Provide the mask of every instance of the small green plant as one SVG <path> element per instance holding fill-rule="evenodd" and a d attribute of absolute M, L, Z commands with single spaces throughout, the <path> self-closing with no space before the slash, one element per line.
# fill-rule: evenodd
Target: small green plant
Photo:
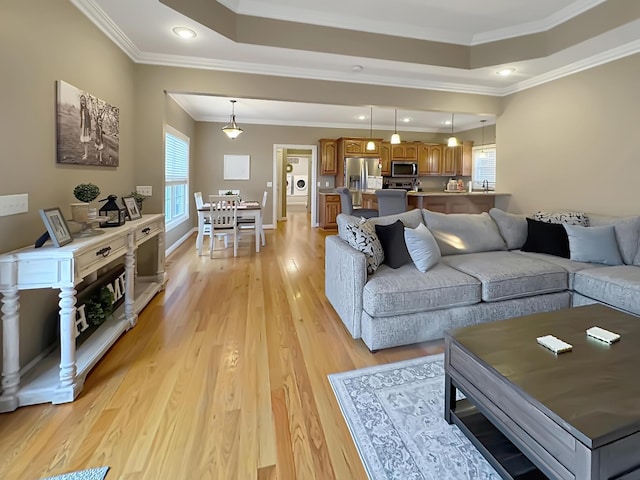
<path fill-rule="evenodd" d="M 100 194 L 100 190 L 98 186 L 94 184 L 90 183 L 84 183 L 76 186 L 73 191 L 75 198 L 82 202 L 89 203 L 97 198 Z"/>
<path fill-rule="evenodd" d="M 146 195 L 143 195 L 135 191 L 131 191 L 133 192 L 130 192 L 129 196 L 134 198 L 137 203 L 141 204 L 147 197 Z"/>
<path fill-rule="evenodd" d="M 87 320 L 94 326 L 101 325 L 113 312 L 114 294 L 104 285 L 97 294 L 93 296 L 86 302 L 86 306 L 85 308 Z"/>

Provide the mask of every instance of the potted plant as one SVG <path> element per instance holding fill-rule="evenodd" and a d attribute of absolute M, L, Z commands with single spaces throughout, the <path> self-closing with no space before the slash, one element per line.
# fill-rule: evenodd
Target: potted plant
<path fill-rule="evenodd" d="M 90 183 L 77 184 L 73 191 L 74 197 L 83 203 L 71 203 L 71 212 L 73 221 L 85 223 L 89 220 L 89 204 L 99 196 L 100 190 L 97 185 Z"/>
<path fill-rule="evenodd" d="M 132 191 L 129 195 L 129 196 L 134 198 L 137 204 L 138 208 L 139 211 L 142 212 L 142 205 L 143 201 L 148 197 L 145 195 L 143 195 L 135 191 Z"/>

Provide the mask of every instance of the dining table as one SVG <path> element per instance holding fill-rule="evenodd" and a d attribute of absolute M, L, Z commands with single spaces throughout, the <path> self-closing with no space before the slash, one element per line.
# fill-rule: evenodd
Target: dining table
<path fill-rule="evenodd" d="M 259 201 L 243 201 L 238 204 L 238 218 L 254 218 L 255 222 L 255 247 L 256 253 L 259 253 L 261 245 L 260 238 L 260 233 L 262 230 L 262 207 Z M 204 203 L 201 208 L 197 208 L 198 218 L 198 231 L 196 239 L 196 248 L 198 249 L 198 253 L 201 254 L 201 252 L 203 241 L 206 215 L 210 213 L 210 206 L 208 203 Z"/>

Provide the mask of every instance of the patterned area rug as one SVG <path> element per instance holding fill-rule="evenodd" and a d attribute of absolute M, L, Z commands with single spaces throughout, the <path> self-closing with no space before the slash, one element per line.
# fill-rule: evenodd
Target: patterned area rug
<path fill-rule="evenodd" d="M 443 417 L 444 405 L 444 377 L 443 354 L 401 362 L 330 375 L 330 381 L 370 479 L 419 480 L 460 480 L 465 479 L 498 480 L 501 478 L 458 428 L 445 422 Z"/>
<path fill-rule="evenodd" d="M 95 468 L 56 476 L 52 477 L 48 477 L 42 480 L 104 480 L 110 467 L 101 467 L 99 468 Z"/>

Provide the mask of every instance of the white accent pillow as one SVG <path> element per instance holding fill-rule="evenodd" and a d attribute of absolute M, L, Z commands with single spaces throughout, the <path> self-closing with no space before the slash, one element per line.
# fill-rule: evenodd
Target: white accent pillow
<path fill-rule="evenodd" d="M 353 248 L 365 254 L 367 261 L 367 274 L 373 274 L 384 260 L 384 252 L 381 244 L 371 224 L 363 222 L 358 224 L 353 224 L 349 223 L 345 225 L 345 234 L 347 243 Z"/>
<path fill-rule="evenodd" d="M 437 264 L 441 258 L 441 254 L 440 249 L 435 238 L 429 230 L 424 224 L 420 224 L 417 228 L 413 229 L 405 227 L 404 232 L 405 242 L 411 258 L 418 270 L 424 273 Z"/>
<path fill-rule="evenodd" d="M 547 212 L 537 211 L 534 216 L 534 220 L 542 221 L 547 223 L 577 225 L 586 227 L 589 226 L 589 219 L 585 212 Z"/>
<path fill-rule="evenodd" d="M 570 259 L 573 261 L 602 264 L 614 266 L 623 264 L 615 234 L 615 229 L 613 225 L 596 227 L 586 227 L 575 225 L 563 224 L 568 235 L 570 252 Z"/>

